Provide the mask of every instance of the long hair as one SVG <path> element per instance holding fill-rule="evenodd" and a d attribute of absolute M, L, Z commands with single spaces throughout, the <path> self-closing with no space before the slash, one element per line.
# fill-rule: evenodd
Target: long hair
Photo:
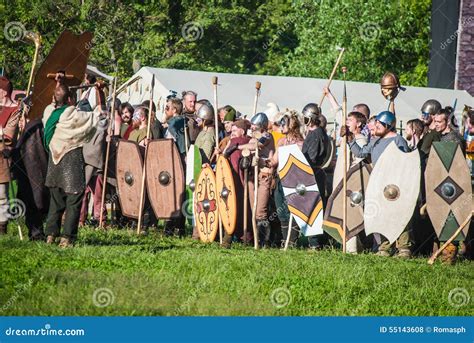
<path fill-rule="evenodd" d="M 296 111 L 292 110 L 287 110 L 284 114 L 279 123 L 283 123 L 288 126 L 288 130 L 287 137 L 292 138 L 303 140 L 305 140 L 304 139 L 302 132 L 301 133 L 303 126 L 298 113 Z"/>

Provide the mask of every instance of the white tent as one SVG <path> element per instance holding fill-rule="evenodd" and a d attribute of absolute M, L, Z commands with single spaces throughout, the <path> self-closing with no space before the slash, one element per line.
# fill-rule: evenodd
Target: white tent
<path fill-rule="evenodd" d="M 86 68 L 86 73 L 89 74 L 95 75 L 96 77 L 100 77 L 111 82 L 113 79 L 113 77 L 109 75 L 104 73 L 101 71 L 96 67 L 92 65 L 87 65 Z"/>
<path fill-rule="evenodd" d="M 158 109 L 163 108 L 166 98 L 172 91 L 176 91 L 180 97 L 182 90 L 192 90 L 198 93 L 198 99 L 208 99 L 213 103 L 212 77 L 218 76 L 218 106 L 231 105 L 248 117 L 252 115 L 255 92 L 255 84 L 258 80 L 262 83 L 261 92 L 256 112 L 264 111 L 270 102 L 276 103 L 281 109 L 290 108 L 300 111 L 308 102 L 320 102 L 323 87 L 327 85 L 327 80 L 310 78 L 220 73 L 143 67 L 122 86 L 123 91 L 118 97 L 122 102 L 126 101 L 134 105 L 138 105 L 149 98 L 151 79 L 155 75 L 154 102 L 159 104 Z M 433 98 L 438 99 L 443 106 L 452 105 L 457 98 L 456 115 L 461 114 L 464 104 L 473 105 L 473 97 L 465 91 L 444 89 L 416 87 L 406 87 L 406 91 L 401 91 L 396 99 L 395 104 L 397 119 L 405 121 L 419 116 L 421 107 L 424 101 Z M 388 108 L 388 102 L 381 94 L 379 84 L 371 83 L 347 81 L 348 111 L 357 103 L 365 103 L 369 105 L 371 112 L 375 114 Z M 331 90 L 338 101 L 342 103 L 343 81 L 334 80 L 331 85 Z M 329 102 L 326 98 L 321 109 L 331 123 L 334 119 L 334 113 L 331 109 Z"/>

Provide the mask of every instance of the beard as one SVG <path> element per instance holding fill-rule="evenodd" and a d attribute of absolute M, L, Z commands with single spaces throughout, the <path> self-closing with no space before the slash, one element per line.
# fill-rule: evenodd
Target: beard
<path fill-rule="evenodd" d="M 126 116 L 122 116 L 122 119 L 123 123 L 128 124 L 130 124 L 131 120 L 131 117 Z"/>

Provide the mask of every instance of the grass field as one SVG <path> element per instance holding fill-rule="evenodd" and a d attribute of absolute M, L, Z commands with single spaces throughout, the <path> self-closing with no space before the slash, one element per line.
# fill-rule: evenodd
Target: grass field
<path fill-rule="evenodd" d="M 425 258 L 403 261 L 366 254 L 357 256 L 343 255 L 340 251 L 330 250 L 315 252 L 297 249 L 286 252 L 274 249 L 259 251 L 236 244 L 230 250 L 222 249 L 216 244 L 205 245 L 190 239 L 166 238 L 157 233 L 138 237 L 133 232 L 124 230 L 98 231 L 91 229 L 81 229 L 76 248 L 65 250 L 38 242 L 20 241 L 14 232 L 0 238 L 0 315 L 148 315 L 152 316 L 199 315 L 316 315 L 320 316 L 359 315 L 363 316 L 422 315 L 451 315 L 474 316 L 473 300 L 469 300 L 469 295 L 474 298 L 474 263 L 465 261 L 451 267 L 439 264 L 428 266 Z"/>

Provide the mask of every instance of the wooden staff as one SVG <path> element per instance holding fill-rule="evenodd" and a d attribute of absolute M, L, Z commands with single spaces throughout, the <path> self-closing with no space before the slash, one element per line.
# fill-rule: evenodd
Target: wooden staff
<path fill-rule="evenodd" d="M 340 53 L 337 59 L 328 81 L 327 88 L 331 87 L 330 86 L 336 71 L 341 60 L 344 52 L 345 50 L 345 48 L 341 48 L 340 51 Z M 325 98 L 325 95 L 324 92 L 319 103 L 319 107 L 321 107 L 323 102 Z"/>
<path fill-rule="evenodd" d="M 107 138 L 106 155 L 104 168 L 103 179 L 103 185 L 102 189 L 100 213 L 99 222 L 99 227 L 103 228 L 103 214 L 104 210 L 107 181 L 108 166 L 109 162 L 110 150 L 112 133 L 112 129 L 115 118 L 115 109 L 116 95 L 117 77 L 114 77 L 111 110 L 109 118 L 109 125 L 107 134 L 108 140 Z"/>
<path fill-rule="evenodd" d="M 395 108 L 394 99 L 391 99 L 389 103 L 389 111 L 393 113 L 394 115 L 395 113 Z"/>
<path fill-rule="evenodd" d="M 217 92 L 218 78 L 219 77 L 215 76 L 212 79 L 213 90 L 214 96 L 214 111 L 215 133 L 215 140 L 216 148 L 218 148 L 219 144 L 219 137 L 218 116 L 218 107 Z M 222 246 L 223 239 L 222 217 L 219 215 L 219 211 L 216 212 L 218 212 L 219 234 L 220 243 Z M 216 162 L 218 157 L 219 156 L 216 156 Z"/>
<path fill-rule="evenodd" d="M 256 90 L 256 93 L 254 101 L 253 114 L 254 116 L 257 112 L 257 106 L 260 93 L 261 86 L 261 82 L 259 82 L 257 81 L 255 86 Z"/>
<path fill-rule="evenodd" d="M 243 225 L 244 237 L 244 244 L 247 244 L 248 220 L 248 203 L 249 199 L 248 198 L 248 168 L 245 168 L 244 171 L 244 221 Z M 242 151 L 242 157 L 247 157 L 250 155 L 250 151 L 246 149 L 245 149 L 243 150 Z"/>
<path fill-rule="evenodd" d="M 286 239 L 284 249 L 284 251 L 287 251 L 289 244 L 290 237 L 293 223 L 294 218 L 292 213 L 291 215 L 290 213 L 290 217 L 288 226 L 288 230 Z"/>
<path fill-rule="evenodd" d="M 343 210 L 342 231 L 343 235 L 342 236 L 343 249 L 343 253 L 346 253 L 346 238 L 347 216 L 347 161 L 347 132 L 343 137 L 342 141 L 343 151 L 343 197 Z M 346 67 L 342 67 L 343 76 L 344 80 L 343 97 L 343 102 L 342 111 L 343 113 L 342 124 L 347 128 L 345 125 L 347 116 L 347 104 L 346 81 L 346 75 L 347 69 Z"/>
<path fill-rule="evenodd" d="M 144 208 L 145 192 L 146 168 L 146 164 L 148 149 L 148 142 L 150 135 L 151 125 L 151 121 L 153 105 L 153 96 L 155 81 L 155 76 L 153 75 L 152 77 L 150 95 L 150 101 L 147 122 L 147 128 L 146 139 L 144 159 L 144 163 L 141 183 L 139 211 L 138 221 L 137 228 L 137 234 L 140 234 L 143 212 Z"/>
<path fill-rule="evenodd" d="M 436 259 L 447 246 L 455 239 L 464 228 L 464 227 L 470 223 L 472 216 L 472 211 L 471 214 L 466 219 L 459 227 L 449 239 L 434 253 L 433 254 L 428 261 L 428 264 L 431 265 L 435 262 Z"/>
<path fill-rule="evenodd" d="M 41 35 L 38 33 L 29 31 L 25 34 L 25 38 L 31 41 L 35 44 L 35 50 L 32 65 L 29 79 L 26 94 L 26 96 L 28 96 L 30 92 L 32 84 L 35 68 L 37 61 L 38 54 L 41 44 Z"/>
<path fill-rule="evenodd" d="M 254 238 L 254 249 L 258 249 L 259 240 L 258 236 L 258 232 L 256 220 L 257 199 L 258 183 L 258 165 L 259 153 L 258 155 L 259 150 L 258 143 L 259 139 L 256 136 L 257 142 L 256 140 L 255 157 L 256 163 L 254 169 L 254 197 L 252 217 L 252 222 Z M 254 102 L 253 115 L 255 115 L 257 111 L 257 107 L 258 99 L 260 94 L 261 84 L 260 82 L 256 82 L 256 94 Z"/>
<path fill-rule="evenodd" d="M 29 96 L 30 94 L 32 84 L 39 51 L 41 44 L 41 35 L 38 33 L 29 31 L 25 34 L 25 38 L 31 41 L 35 44 L 35 50 L 31 68 L 28 84 L 26 92 L 26 96 Z M 23 104 L 20 115 L 21 120 L 25 120 L 26 112 L 27 112 L 27 108 L 25 104 Z M 23 130 L 19 130 L 18 134 L 19 136 L 22 134 Z"/>

